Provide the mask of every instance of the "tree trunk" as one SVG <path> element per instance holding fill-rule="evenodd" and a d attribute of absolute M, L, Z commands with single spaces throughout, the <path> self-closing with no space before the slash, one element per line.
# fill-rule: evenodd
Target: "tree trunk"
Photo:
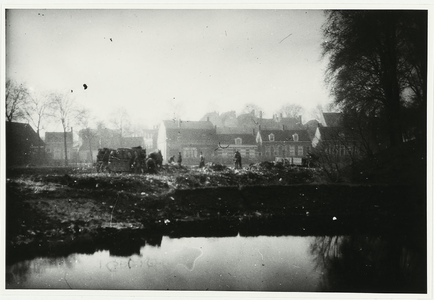
<path fill-rule="evenodd" d="M 91 141 L 90 132 L 88 137 L 89 143 L 89 150 L 90 158 L 90 162 L 93 163 L 92 149 L 91 145 Z"/>
<path fill-rule="evenodd" d="M 37 130 L 38 142 L 38 165 L 41 165 L 42 160 L 41 157 L 41 144 L 40 131 L 38 126 Z"/>
<path fill-rule="evenodd" d="M 387 16 L 388 21 L 386 22 L 384 36 L 384 44 L 383 53 L 379 54 L 382 60 L 382 83 L 386 98 L 385 105 L 390 146 L 393 147 L 400 145 L 402 142 L 402 132 L 400 110 L 400 92 L 398 80 L 398 69 L 397 71 L 398 64 L 396 48 L 397 47 L 396 26 L 396 22 L 394 13 L 392 13 Z"/>
<path fill-rule="evenodd" d="M 65 128 L 64 131 L 64 150 L 65 162 L 65 166 L 68 166 L 68 162 L 67 149 L 67 132 Z"/>

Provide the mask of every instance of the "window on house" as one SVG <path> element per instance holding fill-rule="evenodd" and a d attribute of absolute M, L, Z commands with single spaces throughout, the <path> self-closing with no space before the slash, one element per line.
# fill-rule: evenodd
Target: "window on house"
<path fill-rule="evenodd" d="M 265 156 L 271 156 L 271 148 L 270 150 L 271 147 L 270 146 L 266 146 L 265 149 Z"/>
<path fill-rule="evenodd" d="M 195 148 L 184 148 L 183 150 L 183 154 L 184 158 L 196 158 L 197 156 L 197 149 Z"/>
<path fill-rule="evenodd" d="M 290 156 L 295 156 L 295 146 L 290 146 L 290 150 L 289 153 L 290 151 Z"/>
<path fill-rule="evenodd" d="M 297 142 L 298 140 L 299 142 L 299 137 L 297 133 L 296 133 L 292 136 L 293 138 L 293 140 Z"/>
<path fill-rule="evenodd" d="M 275 141 L 275 137 L 274 134 L 271 133 L 269 136 L 269 141 Z"/>
<path fill-rule="evenodd" d="M 228 149 L 224 149 L 223 152 L 223 156 L 229 157 L 233 157 L 234 155 L 234 150 L 229 148 Z"/>
<path fill-rule="evenodd" d="M 298 156 L 303 156 L 304 155 L 303 152 L 303 146 L 298 146 Z"/>
<path fill-rule="evenodd" d="M 235 138 L 235 145 L 241 145 L 242 143 L 242 139 L 240 138 Z"/>
<path fill-rule="evenodd" d="M 274 154 L 275 156 L 279 156 L 280 150 L 280 146 L 276 146 L 275 148 L 274 146 Z"/>

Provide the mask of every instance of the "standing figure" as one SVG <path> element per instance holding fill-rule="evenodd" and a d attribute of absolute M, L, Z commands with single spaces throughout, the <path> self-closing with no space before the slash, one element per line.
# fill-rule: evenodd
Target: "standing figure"
<path fill-rule="evenodd" d="M 239 151 L 237 149 L 234 156 L 235 168 L 235 169 L 239 169 L 242 168 L 241 159 L 241 155 Z"/>
<path fill-rule="evenodd" d="M 105 151 L 104 149 L 98 149 L 97 159 L 96 166 L 96 171 L 99 172 L 101 171 L 103 162 L 103 158 Z"/>
<path fill-rule="evenodd" d="M 107 149 L 104 154 L 103 157 L 102 161 L 102 165 L 100 171 L 103 172 L 107 171 L 108 167 L 108 164 L 110 156 L 110 151 Z"/>
<path fill-rule="evenodd" d="M 177 162 L 179 166 L 181 166 L 182 160 L 182 156 L 180 151 L 178 154 L 178 157 Z"/>
<path fill-rule="evenodd" d="M 205 160 L 202 152 L 200 152 L 200 159 L 199 168 L 203 168 L 205 165 Z"/>

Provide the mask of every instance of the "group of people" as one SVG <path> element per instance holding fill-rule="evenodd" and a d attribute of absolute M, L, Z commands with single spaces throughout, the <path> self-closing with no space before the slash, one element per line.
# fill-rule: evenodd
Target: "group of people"
<path fill-rule="evenodd" d="M 152 152 L 147 156 L 146 150 L 139 146 L 138 147 L 113 149 L 105 148 L 98 149 L 96 166 L 97 172 L 105 172 L 109 171 L 109 163 L 112 162 L 120 162 L 110 168 L 114 171 L 118 170 L 123 171 L 136 171 L 134 172 L 155 171 L 156 167 L 161 167 L 163 158 L 160 150 Z"/>
<path fill-rule="evenodd" d="M 109 160 L 116 157 L 116 153 L 113 149 L 103 148 L 104 149 L 99 149 L 97 157 L 97 171 L 102 172 L 106 171 L 108 166 Z M 137 167 L 142 166 L 144 161 L 146 158 L 146 149 L 135 147 L 131 156 L 131 167 Z M 242 169 L 242 160 L 240 152 L 236 149 L 233 160 L 235 165 L 235 169 Z M 182 166 L 182 155 L 179 151 L 177 157 L 174 155 L 169 158 L 169 164 L 175 164 L 175 158 L 178 166 Z M 200 152 L 199 161 L 199 168 L 203 168 L 205 165 L 205 158 L 202 152 Z M 159 156 L 158 159 L 153 157 L 157 165 L 161 166 L 162 158 L 161 151 L 158 151 Z"/>
<path fill-rule="evenodd" d="M 237 149 L 234 156 L 235 169 L 241 169 L 242 167 L 242 160 L 240 152 Z M 199 162 L 199 168 L 201 168 L 205 167 L 205 158 L 202 151 L 201 153 L 200 151 Z M 182 163 L 182 156 L 181 152 L 178 152 L 178 156 L 176 162 L 180 167 Z M 169 158 L 169 164 L 175 164 L 175 155 L 174 155 Z"/>
<path fill-rule="evenodd" d="M 177 161 L 176 161 L 179 166 L 181 166 L 182 162 L 182 156 L 180 151 L 178 154 L 178 156 Z M 170 157 L 169 160 L 169 164 L 174 164 L 175 162 L 175 155 L 174 155 Z"/>

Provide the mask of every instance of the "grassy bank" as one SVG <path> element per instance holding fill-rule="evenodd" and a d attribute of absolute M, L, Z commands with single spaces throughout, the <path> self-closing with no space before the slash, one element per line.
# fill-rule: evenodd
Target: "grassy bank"
<path fill-rule="evenodd" d="M 85 169 L 39 169 L 35 168 L 9 170 L 6 187 L 7 229 L 7 257 L 10 262 L 28 256 L 43 255 L 47 256 L 74 251 L 85 252 L 110 246 L 115 251 L 130 251 L 148 240 L 157 240 L 162 235 L 193 235 L 280 234 L 312 235 L 343 234 L 360 230 L 371 232 L 393 229 L 399 223 L 423 223 L 424 196 L 420 188 L 414 186 L 372 185 L 323 185 L 319 170 L 284 166 L 280 164 L 262 163 L 239 171 L 217 165 L 208 165 L 205 169 L 166 166 L 156 174 L 98 174 Z M 117 249 L 120 240 L 125 248 Z"/>

